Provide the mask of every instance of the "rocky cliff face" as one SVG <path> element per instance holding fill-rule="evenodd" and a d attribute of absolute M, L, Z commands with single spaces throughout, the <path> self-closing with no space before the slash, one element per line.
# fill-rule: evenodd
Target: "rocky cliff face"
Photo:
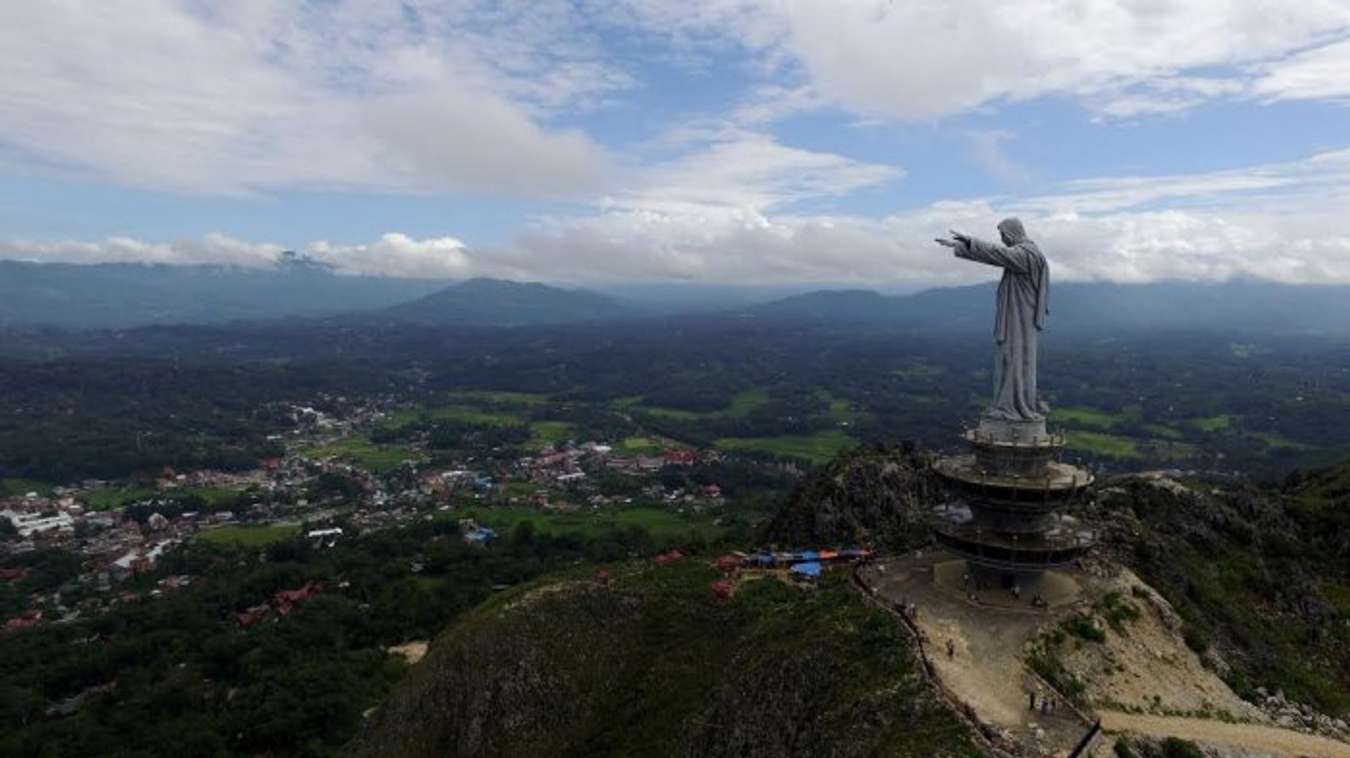
<path fill-rule="evenodd" d="M 801 546 L 861 544 L 892 551 L 900 551 L 925 543 L 929 536 L 923 517 L 941 495 L 942 490 L 923 453 L 912 448 L 875 446 L 856 449 L 842 455 L 800 484 L 767 528 L 766 540 L 786 546 Z"/>
<path fill-rule="evenodd" d="M 816 590 L 798 589 L 771 578 L 740 582 L 731 600 L 715 601 L 708 586 L 719 575 L 705 564 L 688 559 L 677 565 L 620 572 L 608 587 L 577 579 L 564 579 L 498 598 L 447 631 L 366 726 L 350 752 L 365 756 L 723 756 L 779 758 L 785 755 L 854 756 L 978 755 L 960 721 L 935 699 L 915 671 L 908 637 L 891 615 L 865 606 L 842 572 L 827 576 Z"/>
<path fill-rule="evenodd" d="M 1350 496 L 1343 484 L 1350 480 L 1350 465 L 1293 479 L 1283 487 L 1224 485 L 1153 475 L 1125 477 L 1103 483 L 1090 517 L 1099 525 L 1101 542 L 1096 554 L 1121 561 L 1165 596 L 1181 617 L 1185 639 L 1247 701 L 1263 704 L 1263 693 L 1279 691 L 1301 703 L 1310 703 L 1336 717 L 1350 712 Z"/>

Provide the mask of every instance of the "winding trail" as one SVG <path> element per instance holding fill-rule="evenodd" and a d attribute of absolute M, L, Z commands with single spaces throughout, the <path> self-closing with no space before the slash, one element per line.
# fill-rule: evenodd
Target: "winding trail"
<path fill-rule="evenodd" d="M 1350 745 L 1326 738 L 1271 726 L 1182 717 L 1148 715 L 1104 710 L 1098 712 L 1103 728 L 1111 732 L 1131 732 L 1154 737 L 1176 737 L 1193 741 L 1219 743 L 1257 749 L 1284 756 L 1325 756 L 1331 758 L 1350 758 Z"/>

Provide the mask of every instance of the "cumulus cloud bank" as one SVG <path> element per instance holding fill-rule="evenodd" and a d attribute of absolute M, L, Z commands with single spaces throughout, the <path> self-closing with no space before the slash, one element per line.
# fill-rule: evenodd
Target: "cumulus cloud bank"
<path fill-rule="evenodd" d="M 364 2 L 309 3 L 296 0 L 202 4 L 160 0 L 53 1 L 0 3 L 0 40 L 6 74 L 0 80 L 0 142 L 49 170 L 151 188 L 215 194 L 244 193 L 287 187 L 409 192 L 464 190 L 555 196 L 597 189 L 608 158 L 607 151 L 579 130 L 548 126 L 547 117 L 556 108 L 580 106 L 630 81 L 601 60 L 563 4 L 549 0 L 526 3 L 453 2 L 436 4 Z"/>
<path fill-rule="evenodd" d="M 1173 176 L 1125 176 L 1069 181 L 1031 195 L 930 201 L 909 210 L 875 211 L 877 190 L 911 179 L 887 154 L 780 127 L 790 118 L 830 111 L 849 120 L 937 129 L 956 116 L 1038 98 L 1067 98 L 1105 122 L 1177 114 L 1214 100 L 1266 104 L 1295 100 L 1350 101 L 1350 5 L 1342 0 L 1079 0 L 962 0 L 701 0 L 285 0 L 207 4 L 170 0 L 45 1 L 1 3 L 0 157 L 31 174 L 186 194 L 273 195 L 289 192 L 422 193 L 524 202 L 564 199 L 577 213 L 539 218 L 492 245 L 474 245 L 464 229 L 421 240 L 394 230 L 368 242 L 313 240 L 299 250 L 345 273 L 447 278 L 487 275 L 578 283 L 671 280 L 726 283 L 953 284 L 987 276 L 976 267 L 954 266 L 930 240 L 952 226 L 987 235 L 1002 215 L 1021 215 L 1065 278 L 1137 281 L 1254 276 L 1292 282 L 1350 282 L 1350 151 L 1328 151 L 1300 160 Z M 126 236 L 96 240 L 0 242 L 0 256 L 24 259 L 273 265 L 282 245 L 236 239 L 226 231 L 187 241 L 146 241 Z M 751 84 L 711 99 L 717 112 L 654 113 L 662 131 L 599 139 L 584 117 L 627 95 L 664 86 L 643 73 L 660 66 L 733 68 Z M 958 136 L 971 161 L 1008 185 L 1022 186 L 1029 173 L 1004 153 L 1016 132 L 961 127 Z M 871 214 L 853 209 L 847 200 L 872 190 Z M 641 105 L 616 120 L 642 121 Z M 714 69 L 703 82 L 733 76 Z"/>
<path fill-rule="evenodd" d="M 1026 100 L 1045 95 L 1075 96 L 1106 114 L 1121 116 L 1179 110 L 1217 97 L 1320 98 L 1349 96 L 1350 5 L 1336 0 L 1290 3 L 1279 0 L 1157 0 L 1127 4 L 1113 0 L 1084 0 L 1070 4 L 1052 0 L 914 0 L 908 3 L 885 0 L 713 0 L 691 5 L 677 0 L 629 0 L 639 23 L 674 34 L 727 39 L 759 54 L 764 65 L 796 69 L 815 97 L 799 91 L 794 97 L 806 107 L 830 101 L 865 114 L 910 119 L 935 119 L 1001 101 Z"/>
<path fill-rule="evenodd" d="M 302 252 L 345 273 L 455 279 L 484 275 L 583 284 L 642 281 L 764 284 L 947 285 L 986 280 L 997 272 L 952 264 L 948 253 L 931 242 L 952 227 L 991 238 L 999 218 L 1018 214 L 1049 256 L 1059 279 L 1140 282 L 1175 279 L 1210 282 L 1250 276 L 1288 283 L 1350 283 L 1350 154 L 1349 150 L 1244 170 L 1151 178 L 1114 178 L 1069 182 L 1060 192 L 1034 197 L 944 201 L 878 218 L 844 215 L 796 215 L 731 203 L 698 205 L 676 203 L 661 209 L 624 204 L 589 216 L 543 219 L 505 245 L 472 249 L 453 237 L 419 240 L 393 232 L 367 244 L 311 243 Z M 0 243 L 0 256 L 47 260 L 147 260 L 178 263 L 215 262 L 248 266 L 271 266 L 281 248 L 271 243 L 249 243 L 211 234 L 200 242 L 150 243 L 118 238 L 94 242 Z"/>

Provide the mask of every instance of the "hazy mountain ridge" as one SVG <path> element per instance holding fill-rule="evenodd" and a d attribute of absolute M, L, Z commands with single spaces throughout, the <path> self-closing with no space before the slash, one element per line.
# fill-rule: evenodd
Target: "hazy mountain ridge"
<path fill-rule="evenodd" d="M 486 278 L 475 278 L 448 287 L 415 300 L 390 307 L 369 315 L 373 317 L 429 325 L 457 326 L 462 325 L 519 326 L 631 319 L 649 315 L 649 311 L 613 297 L 586 290 L 570 290 L 538 283 L 526 283 Z"/>
<path fill-rule="evenodd" d="M 335 274 L 325 266 L 293 255 L 282 257 L 275 268 L 116 263 L 91 265 L 0 261 L 0 326 L 43 325 L 71 328 L 126 328 L 154 324 L 200 324 L 315 316 L 431 326 L 530 326 L 700 315 L 866 327 L 878 329 L 986 330 L 992 319 L 994 283 L 928 290 L 906 295 L 887 295 L 865 289 L 819 289 L 765 301 L 763 292 L 737 294 L 726 288 L 708 294 L 691 284 L 687 297 L 678 297 L 680 286 L 672 284 L 663 300 L 641 287 L 626 295 L 480 277 L 460 282 Z M 1050 329 L 1059 332 L 1147 330 L 1242 331 L 1266 333 L 1350 333 L 1350 285 L 1291 285 L 1251 280 L 1218 283 L 1161 282 L 1140 284 L 1066 283 L 1051 286 Z"/>
<path fill-rule="evenodd" d="M 1248 280 L 1219 283 L 1164 282 L 1141 284 L 1093 283 L 1053 284 L 1049 300 L 1051 329 L 1076 332 L 1101 328 L 1340 333 L 1350 332 L 1350 287 L 1338 285 L 1293 285 Z M 987 328 L 992 324 L 994 285 L 990 284 L 928 290 L 911 295 L 885 296 L 870 290 L 821 290 L 766 303 L 744 310 L 747 316 L 788 321 L 818 321 L 898 328 Z"/>
<path fill-rule="evenodd" d="M 0 325 L 49 325 L 76 328 L 124 328 L 151 324 L 202 323 L 323 315 L 385 307 L 428 294 L 445 286 L 445 281 L 340 275 L 304 259 L 284 256 L 276 268 L 262 269 L 211 265 L 193 266 L 130 263 L 76 264 L 0 261 Z"/>

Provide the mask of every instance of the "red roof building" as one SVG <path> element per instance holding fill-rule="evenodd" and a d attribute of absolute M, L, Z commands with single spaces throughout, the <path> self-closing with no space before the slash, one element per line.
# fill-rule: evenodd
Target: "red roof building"
<path fill-rule="evenodd" d="M 301 588 L 293 590 L 283 590 L 276 593 L 273 599 L 273 604 L 280 615 L 287 615 L 297 606 L 322 591 L 322 583 L 310 579 Z"/>
<path fill-rule="evenodd" d="M 249 628 L 265 618 L 270 608 L 265 603 L 248 608 L 243 612 L 235 613 L 236 620 L 242 628 Z"/>
<path fill-rule="evenodd" d="M 666 465 L 693 465 L 697 459 L 697 452 L 691 449 L 667 449 L 664 453 L 664 461 Z"/>
<path fill-rule="evenodd" d="M 25 610 L 20 616 L 7 620 L 4 626 L 5 631 L 11 631 L 35 626 L 42 618 L 43 614 L 41 610 L 33 609 Z"/>

